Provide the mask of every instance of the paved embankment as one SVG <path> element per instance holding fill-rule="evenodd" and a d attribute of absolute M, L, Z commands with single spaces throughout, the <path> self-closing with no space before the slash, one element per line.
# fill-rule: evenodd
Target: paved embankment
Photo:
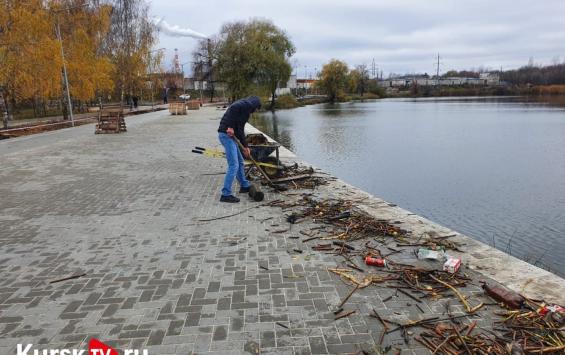
<path fill-rule="evenodd" d="M 116 135 L 94 135 L 93 125 L 2 141 L 0 145 L 0 354 L 14 354 L 17 343 L 34 343 L 34 349 L 83 348 L 92 336 L 121 349 L 148 349 L 151 355 L 202 353 L 339 353 L 375 350 L 383 331 L 380 322 L 367 316 L 372 307 L 384 317 L 401 321 L 444 314 L 447 304 L 453 314 L 462 314 L 463 308 L 456 299 L 423 299 L 417 309 L 413 300 L 385 287 L 369 287 L 356 291 L 346 306 L 358 313 L 336 321 L 331 310 L 352 288 L 326 269 L 340 264 L 340 258 L 312 251 L 296 237 L 311 224 L 300 224 L 282 233 L 271 233 L 289 226 L 281 209 L 256 204 L 243 195 L 241 204 L 222 204 L 218 202 L 225 161 L 189 153 L 194 146 L 220 147 L 215 132 L 222 111 L 208 107 L 179 117 L 161 111 L 127 119 L 128 133 Z M 472 268 L 514 287 L 563 303 L 564 280 L 458 235 L 469 249 L 461 255 L 472 279 L 487 279 Z M 361 206 L 380 218 L 398 221 L 415 236 L 425 232 L 454 233 L 377 198 L 372 197 L 338 180 L 316 190 L 319 195 L 363 200 Z M 398 331 L 385 336 L 383 343 L 403 350 L 402 354 L 429 353 L 418 342 L 405 343 Z M 490 328 L 496 306 L 480 310 L 479 327 Z M 472 283 L 461 290 L 474 299 L 486 301 L 478 284 Z M 284 195 L 267 192 L 266 201 L 300 199 L 300 195 Z M 414 262 L 413 253 L 400 253 L 393 258 L 400 262 Z M 199 220 L 234 214 L 243 209 L 250 209 L 234 217 L 205 222 Z M 52 280 L 85 273 L 84 277 L 50 284 Z M 298 247 L 303 253 L 292 252 Z"/>

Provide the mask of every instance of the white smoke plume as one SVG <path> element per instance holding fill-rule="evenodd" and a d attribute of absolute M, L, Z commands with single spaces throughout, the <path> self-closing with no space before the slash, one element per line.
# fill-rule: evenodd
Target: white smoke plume
<path fill-rule="evenodd" d="M 166 22 L 164 19 L 155 17 L 153 20 L 155 24 L 159 29 L 159 30 L 168 35 L 174 37 L 190 37 L 198 39 L 204 39 L 209 38 L 205 35 L 188 28 L 182 28 L 176 25 L 172 25 Z"/>

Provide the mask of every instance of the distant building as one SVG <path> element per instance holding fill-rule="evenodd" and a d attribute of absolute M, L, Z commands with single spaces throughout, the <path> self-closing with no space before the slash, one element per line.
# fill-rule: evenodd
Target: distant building
<path fill-rule="evenodd" d="M 277 88 L 275 92 L 276 97 L 277 96 L 286 95 L 290 95 L 292 93 L 290 88 Z"/>
<path fill-rule="evenodd" d="M 299 89 L 304 89 L 309 90 L 313 88 L 315 84 L 318 80 L 316 79 L 296 79 L 296 88 Z"/>
<path fill-rule="evenodd" d="M 309 92 L 314 89 L 315 83 L 319 80 L 315 79 L 298 79 L 296 75 L 291 75 L 288 81 L 284 84 L 280 84 L 276 91 L 276 95 L 297 94 L 298 90 Z"/>
<path fill-rule="evenodd" d="M 185 89 L 188 90 L 198 90 L 203 89 L 201 90 L 206 90 L 208 86 L 208 82 L 204 80 L 198 80 L 194 78 L 185 78 Z"/>
<path fill-rule="evenodd" d="M 289 79 L 284 87 L 288 88 L 292 90 L 297 88 L 297 76 L 293 74 L 294 75 L 290 75 Z"/>
<path fill-rule="evenodd" d="M 500 83 L 500 76 L 498 72 L 488 72 L 484 73 L 480 73 L 479 76 L 480 79 L 485 80 L 487 85 L 499 85 Z"/>
<path fill-rule="evenodd" d="M 455 77 L 435 78 L 431 78 L 426 75 L 405 76 L 387 79 L 385 80 L 379 80 L 379 86 L 386 88 L 396 88 L 409 87 L 413 85 L 422 86 L 461 86 L 468 85 L 477 86 L 500 85 L 499 77 L 497 73 L 481 73 L 479 78 L 467 77 Z"/>
<path fill-rule="evenodd" d="M 285 83 L 279 83 L 279 87 L 276 90 L 275 94 L 278 96 L 291 94 L 293 90 L 297 89 L 297 82 L 296 75 L 290 75 L 289 80 Z"/>

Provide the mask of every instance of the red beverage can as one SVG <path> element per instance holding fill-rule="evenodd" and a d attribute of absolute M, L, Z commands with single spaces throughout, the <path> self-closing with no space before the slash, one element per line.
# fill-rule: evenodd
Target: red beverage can
<path fill-rule="evenodd" d="M 367 256 L 365 259 L 365 263 L 368 265 L 372 266 L 385 267 L 386 265 L 386 260 L 381 258 L 374 258 L 370 256 Z"/>

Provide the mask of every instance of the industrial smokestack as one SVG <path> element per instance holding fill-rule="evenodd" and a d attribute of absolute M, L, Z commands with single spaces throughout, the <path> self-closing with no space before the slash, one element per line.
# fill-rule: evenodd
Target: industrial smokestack
<path fill-rule="evenodd" d="M 153 20 L 158 29 L 167 35 L 174 37 L 190 37 L 198 39 L 204 39 L 209 38 L 205 35 L 188 28 L 182 28 L 176 25 L 171 25 L 161 18 L 153 18 Z"/>

